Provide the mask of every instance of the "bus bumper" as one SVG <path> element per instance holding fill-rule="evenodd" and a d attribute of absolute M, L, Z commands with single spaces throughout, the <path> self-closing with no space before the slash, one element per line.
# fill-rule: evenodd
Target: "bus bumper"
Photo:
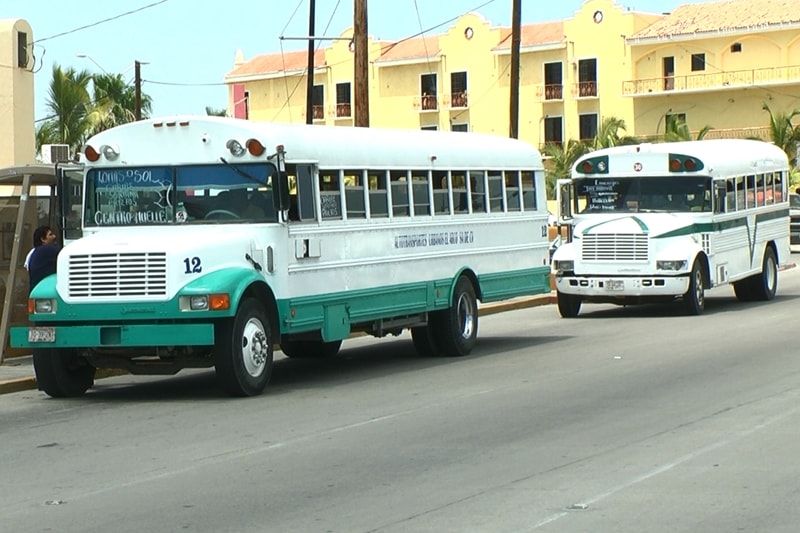
<path fill-rule="evenodd" d="M 687 292 L 690 280 L 689 276 L 672 277 L 654 276 L 620 277 L 604 276 L 603 277 L 555 275 L 556 290 L 563 293 L 583 296 L 589 298 L 598 297 L 602 298 L 647 297 L 681 296 Z"/>
<path fill-rule="evenodd" d="M 10 346 L 16 348 L 94 348 L 176 346 L 209 346 L 214 344 L 214 323 L 158 324 L 115 324 L 93 325 L 62 325 L 49 326 L 44 323 L 40 323 L 34 326 L 25 327 L 21 326 L 10 328 Z"/>

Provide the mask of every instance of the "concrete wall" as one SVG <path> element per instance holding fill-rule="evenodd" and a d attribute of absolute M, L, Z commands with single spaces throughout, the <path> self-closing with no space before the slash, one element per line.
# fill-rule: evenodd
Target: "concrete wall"
<path fill-rule="evenodd" d="M 0 19 L 0 75 L 0 149 L 0 167 L 13 166 L 35 162 L 34 97 L 34 83 L 32 50 L 33 34 L 31 27 L 24 19 Z"/>

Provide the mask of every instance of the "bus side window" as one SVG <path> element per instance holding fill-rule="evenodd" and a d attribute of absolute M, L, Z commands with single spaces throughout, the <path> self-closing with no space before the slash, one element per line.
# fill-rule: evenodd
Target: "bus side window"
<path fill-rule="evenodd" d="M 774 196 L 776 202 L 780 202 L 784 201 L 784 188 L 783 172 L 775 172 L 774 175 Z"/>
<path fill-rule="evenodd" d="M 414 216 L 425 215 L 430 215 L 431 213 L 428 180 L 429 173 L 425 171 L 412 171 L 412 190 L 414 210 Z"/>
<path fill-rule="evenodd" d="M 488 194 L 489 212 L 503 212 L 504 208 L 503 181 L 503 173 L 500 171 L 494 171 L 490 170 L 488 173 Z"/>
<path fill-rule="evenodd" d="M 505 171 L 504 173 L 506 189 L 506 196 L 508 211 L 521 211 L 521 199 L 520 194 L 519 175 L 519 171 Z"/>
<path fill-rule="evenodd" d="M 441 215 L 450 214 L 450 199 L 448 187 L 448 173 L 444 171 L 432 171 L 433 194 L 434 206 L 434 212 Z"/>
<path fill-rule="evenodd" d="M 296 205 L 296 218 L 293 220 L 314 220 L 316 217 L 313 186 L 314 174 L 312 165 L 304 164 L 293 166 L 287 166 L 287 172 L 291 173 L 293 171 L 295 175 L 294 183 L 295 185 L 294 190 L 290 190 L 290 202 L 293 206 Z M 290 220 L 292 213 L 292 209 L 290 209 Z M 290 177 L 290 183 L 292 183 L 291 175 Z"/>
<path fill-rule="evenodd" d="M 745 198 L 746 194 L 744 177 L 739 176 L 735 178 L 736 202 L 735 210 L 741 210 L 745 209 L 746 205 Z"/>
<path fill-rule="evenodd" d="M 469 205 L 467 181 L 465 171 L 451 171 L 451 180 L 453 188 L 453 207 L 455 213 L 469 213 Z"/>
<path fill-rule="evenodd" d="M 369 197 L 370 217 L 375 218 L 383 218 L 388 217 L 388 207 L 387 182 L 386 171 L 382 170 L 378 171 L 368 171 L 368 176 L 367 183 L 369 191 Z"/>
<path fill-rule="evenodd" d="M 339 175 L 338 171 L 320 171 L 319 175 L 320 197 L 320 210 L 322 219 L 342 219 L 341 196 L 339 182 Z"/>
<path fill-rule="evenodd" d="M 484 213 L 488 211 L 486 179 L 486 173 L 481 171 L 472 171 L 468 173 L 470 177 L 469 183 L 471 192 L 472 210 L 473 213 Z"/>
<path fill-rule="evenodd" d="M 401 216 L 406 217 L 410 215 L 409 197 L 408 188 L 409 183 L 407 171 L 390 171 L 391 192 L 392 214 L 396 217 Z"/>
<path fill-rule="evenodd" d="M 521 171 L 521 181 L 523 205 L 523 209 L 527 211 L 532 211 L 536 210 L 536 203 L 534 173 L 531 171 Z"/>
<path fill-rule="evenodd" d="M 363 172 L 359 170 L 345 170 L 343 177 L 345 188 L 345 202 L 348 219 L 359 218 L 366 218 L 366 211 L 364 197 L 365 190 Z"/>

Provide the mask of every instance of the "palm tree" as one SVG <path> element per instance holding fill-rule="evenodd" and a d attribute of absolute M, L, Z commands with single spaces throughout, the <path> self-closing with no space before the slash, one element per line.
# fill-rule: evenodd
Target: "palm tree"
<path fill-rule="evenodd" d="M 672 142 L 693 140 L 691 132 L 686 122 L 678 116 L 674 115 L 669 115 L 667 118 L 665 129 L 666 128 L 664 139 L 665 142 Z M 712 128 L 712 126 L 706 125 L 698 132 L 695 140 L 702 140 Z"/>
<path fill-rule="evenodd" d="M 207 115 L 210 116 L 215 116 L 224 117 L 228 116 L 227 114 L 227 110 L 226 108 L 222 108 L 216 109 L 206 105 L 205 110 Z"/>
<path fill-rule="evenodd" d="M 800 128 L 792 124 L 792 119 L 800 113 L 800 109 L 794 109 L 790 113 L 782 112 L 773 112 L 765 101 L 762 105 L 762 109 L 768 112 L 770 117 L 770 137 L 771 141 L 785 152 L 793 168 L 797 166 L 797 160 L 798 142 L 800 142 Z"/>
<path fill-rule="evenodd" d="M 632 144 L 638 144 L 639 140 L 634 137 L 625 135 L 621 136 L 619 131 L 626 131 L 626 125 L 624 120 L 612 116 L 612 117 L 604 117 L 591 143 L 593 149 L 598 149 L 621 145 Z"/>
<path fill-rule="evenodd" d="M 569 177 L 572 166 L 578 158 L 587 153 L 591 150 L 590 146 L 583 142 L 571 139 L 564 143 L 548 143 L 543 148 L 543 154 L 547 157 L 547 161 L 545 174 L 546 180 L 547 198 L 554 199 L 556 183 L 558 179 L 565 179 Z"/>
<path fill-rule="evenodd" d="M 92 79 L 93 91 L 93 108 L 90 113 L 90 118 L 92 122 L 94 133 L 122 124 L 136 121 L 136 105 L 135 88 L 126 83 L 121 74 L 107 74 L 95 74 Z M 142 118 L 149 116 L 152 106 L 152 98 L 142 93 L 139 101 Z"/>
<path fill-rule="evenodd" d="M 90 122 L 87 116 L 87 112 L 91 107 L 91 100 L 89 96 L 88 87 L 92 77 L 87 70 L 77 71 L 73 68 L 63 70 L 57 63 L 53 68 L 52 78 L 49 89 L 46 105 L 51 117 L 41 125 L 37 131 L 37 144 L 40 139 L 50 142 L 69 145 L 71 153 L 75 152 L 85 140 Z"/>

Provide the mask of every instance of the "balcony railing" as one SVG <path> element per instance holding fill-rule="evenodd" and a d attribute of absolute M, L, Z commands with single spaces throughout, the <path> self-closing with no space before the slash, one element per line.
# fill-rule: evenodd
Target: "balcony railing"
<path fill-rule="evenodd" d="M 336 118 L 348 118 L 352 117 L 351 110 L 351 103 L 337 103 L 335 106 L 335 114 Z"/>
<path fill-rule="evenodd" d="M 573 94 L 578 98 L 590 98 L 598 96 L 598 85 L 596 81 L 583 81 L 573 85 Z"/>
<path fill-rule="evenodd" d="M 695 92 L 715 90 L 732 87 L 745 87 L 769 85 L 795 84 L 800 83 L 800 65 L 781 67 L 769 67 L 754 69 L 712 73 L 701 73 L 682 76 L 672 76 L 624 81 L 622 90 L 623 96 L 633 96 L 674 92 Z"/>
<path fill-rule="evenodd" d="M 536 86 L 536 96 L 541 101 L 563 100 L 564 85 L 560 84 L 547 84 L 541 85 L 542 84 Z"/>
<path fill-rule="evenodd" d="M 460 92 L 453 93 L 450 95 L 445 95 L 445 106 L 449 99 L 449 107 L 462 109 L 468 107 L 468 95 L 466 91 L 462 91 Z"/>
<path fill-rule="evenodd" d="M 313 120 L 324 120 L 325 118 L 324 110 L 324 106 L 320 105 L 313 105 L 312 108 L 312 116 Z"/>
<path fill-rule="evenodd" d="M 414 98 L 414 108 L 420 111 L 434 111 L 438 110 L 439 106 L 438 96 L 436 95 L 423 94 Z"/>
<path fill-rule="evenodd" d="M 709 130 L 705 135 L 703 139 L 760 139 L 764 141 L 771 142 L 770 127 L 763 127 L 727 128 L 717 128 Z M 664 133 L 656 135 L 637 135 L 636 138 L 643 142 L 664 142 Z M 690 132 L 691 138 L 696 139 L 698 134 L 697 130 Z"/>

